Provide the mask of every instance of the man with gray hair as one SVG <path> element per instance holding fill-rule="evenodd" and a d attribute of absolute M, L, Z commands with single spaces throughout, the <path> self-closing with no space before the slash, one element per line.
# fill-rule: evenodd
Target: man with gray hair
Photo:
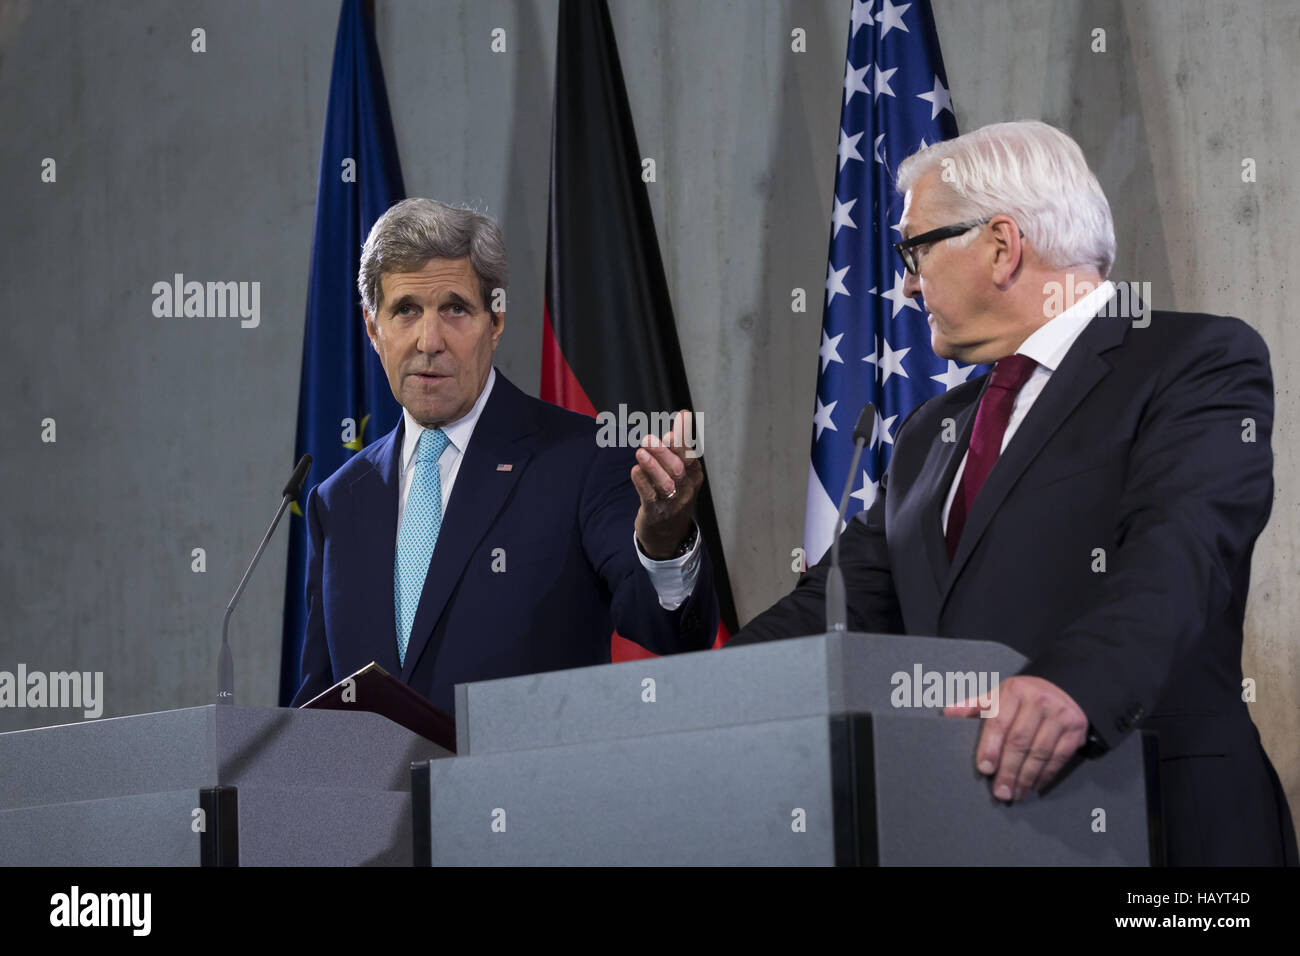
<path fill-rule="evenodd" d="M 996 124 L 923 149 L 900 164 L 896 182 L 906 199 L 896 248 L 906 271 L 904 292 L 923 301 L 936 355 L 966 363 L 994 363 L 994 369 L 920 405 L 900 425 L 872 507 L 847 526 L 841 546 L 851 629 L 997 641 L 1029 658 L 1021 672 L 1000 682 L 997 715 L 984 721 L 973 759 L 998 799 L 1011 803 L 1048 784 L 1077 754 L 1099 757 L 1138 728 L 1158 732 L 1167 860 L 1172 865 L 1296 863 L 1295 834 L 1285 796 L 1242 698 L 1242 632 L 1252 549 L 1271 511 L 1273 388 L 1267 347 L 1255 330 L 1233 317 L 1120 309 L 1109 275 L 1116 243 L 1109 203 L 1074 140 L 1044 123 Z M 741 630 L 731 645 L 821 631 L 827 558 L 786 597 Z M 971 700 L 945 709 L 950 717 L 973 717 L 983 705 Z"/>
<path fill-rule="evenodd" d="M 500 231 L 490 217 L 425 198 L 395 203 L 375 224 L 364 245 L 358 277 L 365 327 L 404 414 L 395 430 L 358 453 L 309 495 L 308 618 L 297 706 L 374 660 L 447 712 L 452 712 L 454 684 L 609 662 L 612 630 L 659 654 L 710 647 L 718 616 L 709 560 L 693 520 L 694 497 L 703 480 L 700 460 L 687 454 L 682 438 L 690 426 L 681 416 L 662 440 L 650 435 L 641 449 L 599 448 L 596 421 L 527 396 L 491 365 L 505 322 L 506 257 Z"/>

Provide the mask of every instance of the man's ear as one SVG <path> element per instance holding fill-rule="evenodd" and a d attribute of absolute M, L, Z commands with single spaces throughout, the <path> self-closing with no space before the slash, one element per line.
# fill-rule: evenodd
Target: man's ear
<path fill-rule="evenodd" d="M 1024 249 L 1022 241 L 1023 235 L 1015 221 L 1008 216 L 996 216 L 990 223 L 991 236 L 994 244 L 993 255 L 993 270 L 992 279 L 999 288 L 1004 288 L 1017 274 L 1023 261 Z"/>
<path fill-rule="evenodd" d="M 490 312 L 492 327 L 491 333 L 492 345 L 492 349 L 495 350 L 498 344 L 500 337 L 504 330 L 505 322 L 505 311 L 499 312 Z"/>
<path fill-rule="evenodd" d="M 363 307 L 363 318 L 367 335 L 374 350 L 379 353 L 377 341 L 377 329 L 375 325 L 374 316 L 372 312 Z"/>

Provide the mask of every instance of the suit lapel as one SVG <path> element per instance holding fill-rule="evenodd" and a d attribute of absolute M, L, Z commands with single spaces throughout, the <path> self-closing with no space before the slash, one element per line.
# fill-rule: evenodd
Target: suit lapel
<path fill-rule="evenodd" d="M 464 572 L 468 559 L 496 520 L 519 479 L 532 453 L 524 438 L 538 429 L 536 411 L 530 401 L 498 371 L 493 389 L 476 424 L 455 479 L 414 620 L 409 646 L 401 676 L 408 684 L 420 658 L 427 651 L 436 657 L 439 647 L 428 647 L 432 634 Z M 498 464 L 512 464 L 509 471 L 499 471 Z M 389 561 L 389 591 L 391 597 L 392 565 Z"/>
<path fill-rule="evenodd" d="M 990 522 L 1024 471 L 1035 459 L 1046 443 L 1084 398 L 1109 371 L 1111 366 L 1099 354 L 1123 341 L 1128 322 L 1102 316 L 1092 319 L 1052 375 L 994 466 L 973 503 L 947 575 L 940 604 L 940 612 L 957 578 Z M 963 449 L 970 443 L 968 430 Z"/>
<path fill-rule="evenodd" d="M 355 515 L 359 515 L 359 547 L 356 555 L 351 557 L 352 572 L 347 586 L 354 588 L 353 596 L 359 609 L 357 620 L 362 623 L 355 633 L 357 642 L 369 648 L 374 660 L 390 674 L 398 673 L 394 595 L 394 566 L 396 545 L 399 485 L 399 464 L 404 432 L 404 418 L 400 418 L 397 428 L 376 446 L 371 468 L 358 478 L 350 487 Z"/>
<path fill-rule="evenodd" d="M 942 510 L 956 470 L 969 443 L 976 412 L 991 377 L 986 373 L 982 384 L 971 401 L 954 416 L 956 440 L 932 443 L 921 473 L 925 476 L 920 499 L 923 503 L 922 533 L 926 553 L 938 593 L 944 594 L 949 572 L 949 561 L 942 523 Z"/>

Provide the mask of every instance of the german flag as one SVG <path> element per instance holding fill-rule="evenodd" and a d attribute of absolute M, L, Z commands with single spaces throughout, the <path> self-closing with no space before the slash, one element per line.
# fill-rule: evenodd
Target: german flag
<path fill-rule="evenodd" d="M 605 0 L 561 0 L 553 116 L 541 398 L 594 417 L 598 409 L 616 412 L 620 405 L 646 413 L 694 409 L 677 334 L 615 40 Z M 712 560 L 721 616 L 715 648 L 737 631 L 737 619 L 706 473 L 696 504 L 696 519 Z M 649 652 L 615 634 L 612 649 L 614 661 L 650 656 Z"/>

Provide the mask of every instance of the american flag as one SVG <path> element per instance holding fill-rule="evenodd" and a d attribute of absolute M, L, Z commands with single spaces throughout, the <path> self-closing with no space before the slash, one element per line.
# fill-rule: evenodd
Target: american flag
<path fill-rule="evenodd" d="M 853 451 L 852 431 L 862 408 L 870 400 L 878 412 L 870 445 L 864 452 L 847 513 L 848 518 L 872 505 L 880 475 L 887 468 L 895 429 L 914 407 L 988 369 L 940 359 L 932 352 L 924 305 L 903 295 L 904 268 L 891 244 L 901 238 L 898 227 L 904 201 L 894 188 L 896 168 L 908 155 L 928 144 L 958 135 L 929 0 L 902 3 L 880 0 L 853 0 L 844 86 L 821 337 L 805 528 L 805 555 L 809 565 L 820 559 L 830 545 Z"/>

